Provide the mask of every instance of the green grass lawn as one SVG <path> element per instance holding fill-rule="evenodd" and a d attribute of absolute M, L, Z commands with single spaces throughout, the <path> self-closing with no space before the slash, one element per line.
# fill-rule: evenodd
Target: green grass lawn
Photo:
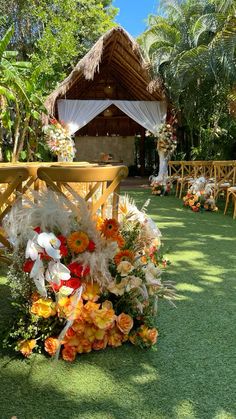
<path fill-rule="evenodd" d="M 195 213 L 182 208 L 181 201 L 173 197 L 151 197 L 149 213 L 161 228 L 168 256 L 172 263 L 168 270 L 167 276 L 176 281 L 180 297 L 175 310 L 163 301 L 159 306 L 159 329 L 160 337 L 156 349 L 143 351 L 127 344 L 120 348 L 82 355 L 72 365 L 60 360 L 55 363 L 40 355 L 35 355 L 29 360 L 2 354 L 0 361 L 0 419 L 10 419 L 13 415 L 20 419 L 52 419 L 56 418 L 75 419 L 147 419 L 192 418 L 209 419 L 229 419 L 236 418 L 236 311 L 235 297 L 236 281 L 235 275 L 236 261 L 236 220 L 218 213 Z M 4 328 L 4 323 L 11 314 L 8 298 L 9 294 L 3 277 L 0 288 L 0 327 Z M 151 195 L 148 190 L 137 190 L 130 193 L 139 206 Z"/>

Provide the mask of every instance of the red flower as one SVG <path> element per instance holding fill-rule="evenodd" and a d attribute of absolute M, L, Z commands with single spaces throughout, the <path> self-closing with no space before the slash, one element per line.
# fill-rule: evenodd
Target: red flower
<path fill-rule="evenodd" d="M 58 121 L 54 118 L 51 118 L 50 121 L 50 123 L 54 125 L 55 123 L 56 125 Z"/>
<path fill-rule="evenodd" d="M 90 273 L 90 269 L 89 266 L 83 267 L 83 265 L 77 262 L 74 262 L 70 264 L 69 263 L 68 268 L 72 274 L 80 278 L 81 277 L 88 275 Z"/>
<path fill-rule="evenodd" d="M 40 256 L 41 260 L 45 260 L 50 261 L 52 259 L 44 250 L 41 254 L 40 252 Z"/>
<path fill-rule="evenodd" d="M 62 243 L 59 249 L 61 254 L 61 256 L 66 257 L 68 255 L 68 251 L 67 247 L 63 244 Z"/>
<path fill-rule="evenodd" d="M 91 240 L 90 239 L 87 249 L 88 251 L 93 252 L 94 251 L 96 247 L 95 243 Z"/>
<path fill-rule="evenodd" d="M 67 240 L 65 236 L 61 235 L 58 235 L 57 237 L 60 241 L 62 245 L 66 245 Z"/>
<path fill-rule="evenodd" d="M 68 280 L 62 280 L 60 286 L 60 287 L 63 286 L 69 287 L 74 289 L 74 290 L 79 288 L 81 286 L 81 282 L 79 278 L 71 278 Z"/>
<path fill-rule="evenodd" d="M 30 260 L 26 260 L 24 264 L 23 265 L 23 271 L 29 273 L 30 273 L 33 267 L 34 263 L 34 261 Z"/>
<path fill-rule="evenodd" d="M 38 227 L 34 228 L 34 231 L 38 233 L 39 235 L 41 233 L 41 229 L 38 225 Z"/>

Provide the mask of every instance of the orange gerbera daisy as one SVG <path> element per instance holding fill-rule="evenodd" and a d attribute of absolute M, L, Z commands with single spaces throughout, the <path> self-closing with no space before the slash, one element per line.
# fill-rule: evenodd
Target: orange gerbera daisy
<path fill-rule="evenodd" d="M 118 264 L 119 266 L 120 262 L 127 261 L 131 263 L 133 262 L 134 258 L 134 253 L 132 251 L 128 250 L 123 250 L 116 254 L 117 255 L 113 258 L 117 266 Z"/>
<path fill-rule="evenodd" d="M 115 238 L 118 234 L 119 227 L 119 223 L 114 219 L 105 219 L 101 227 L 101 232 L 107 239 L 110 238 Z"/>
<path fill-rule="evenodd" d="M 87 234 L 81 231 L 76 231 L 78 232 L 74 232 L 68 237 L 67 242 L 70 249 L 75 253 L 80 253 L 84 252 L 87 248 L 89 244 L 89 239 Z"/>
<path fill-rule="evenodd" d="M 124 247 L 125 243 L 125 239 L 120 235 L 118 235 L 116 239 L 117 243 L 119 247 L 120 248 Z"/>

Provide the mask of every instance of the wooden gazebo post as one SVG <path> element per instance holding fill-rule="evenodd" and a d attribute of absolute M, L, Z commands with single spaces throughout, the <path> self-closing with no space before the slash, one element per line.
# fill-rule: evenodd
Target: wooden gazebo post
<path fill-rule="evenodd" d="M 141 176 L 144 176 L 145 174 L 145 128 L 142 128 L 141 132 L 140 145 L 140 161 L 141 167 L 140 172 Z"/>

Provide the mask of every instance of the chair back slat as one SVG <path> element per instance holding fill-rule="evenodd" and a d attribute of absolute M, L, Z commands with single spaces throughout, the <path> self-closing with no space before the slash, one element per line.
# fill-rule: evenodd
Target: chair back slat
<path fill-rule="evenodd" d="M 87 201 L 92 201 L 91 204 L 92 213 L 94 214 L 99 211 L 104 215 L 108 197 L 113 194 L 113 196 L 118 194 L 120 182 L 128 175 L 128 168 L 125 166 L 91 166 L 86 168 L 84 167 L 71 167 L 43 167 L 38 169 L 38 177 L 45 182 L 47 186 L 56 192 L 63 195 L 68 201 L 69 207 L 76 211 L 76 196 L 82 196 L 79 187 L 77 190 L 76 186 L 83 184 L 88 184 L 87 193 L 83 198 Z M 113 198 L 112 205 L 112 216 L 116 218 L 118 217 L 117 200 Z M 72 194 L 72 201 L 67 194 L 68 193 Z M 59 182 L 60 188 L 58 185 Z"/>
<path fill-rule="evenodd" d="M 20 201 L 22 198 L 23 183 L 28 179 L 29 173 L 26 167 L 4 167 L 0 166 L 0 183 L 1 187 L 0 198 L 0 223 L 1 223 L 6 214 L 11 210 L 12 206 L 16 201 L 16 200 Z M 4 247 L 11 249 L 12 247 L 10 243 L 7 238 L 0 234 L 0 241 Z"/>

